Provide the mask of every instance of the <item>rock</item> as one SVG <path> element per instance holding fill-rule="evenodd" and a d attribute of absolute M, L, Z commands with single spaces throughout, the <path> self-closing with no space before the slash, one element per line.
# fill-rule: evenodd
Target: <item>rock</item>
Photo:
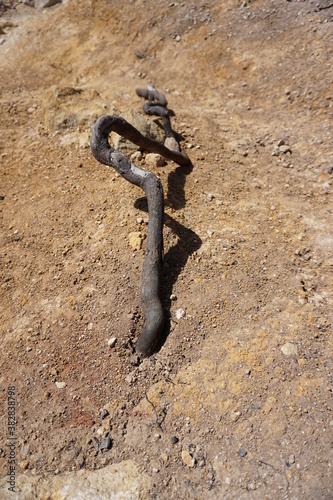
<path fill-rule="evenodd" d="M 105 437 L 104 437 L 100 445 L 100 450 L 107 450 L 111 449 L 112 445 L 111 437 L 107 436 Z"/>
<path fill-rule="evenodd" d="M 164 146 L 173 151 L 179 152 L 180 150 L 179 144 L 178 143 L 174 137 L 168 137 L 165 139 Z"/>
<path fill-rule="evenodd" d="M 164 158 L 161 155 L 153 153 L 148 153 L 145 158 L 145 162 L 149 165 L 155 167 L 160 167 L 166 164 L 166 162 Z"/>
<path fill-rule="evenodd" d="M 284 144 L 280 146 L 279 147 L 279 152 L 283 153 L 284 154 L 289 153 L 287 152 L 291 153 L 291 149 L 289 145 Z"/>
<path fill-rule="evenodd" d="M 181 452 L 183 462 L 189 467 L 193 468 L 195 464 L 195 460 L 193 456 L 186 450 L 182 450 L 182 454 Z"/>
<path fill-rule="evenodd" d="M 295 356 L 298 354 L 298 350 L 296 345 L 288 342 L 281 347 L 281 351 L 287 356 Z"/>
<path fill-rule="evenodd" d="M 55 383 L 57 387 L 57 388 L 61 389 L 66 387 L 66 383 L 64 382 L 55 382 Z"/>
<path fill-rule="evenodd" d="M 75 500 L 79 498 L 90 499 L 108 499 L 115 498 L 143 500 L 149 498 L 150 481 L 148 477 L 140 473 L 136 463 L 132 460 L 128 460 L 93 471 L 82 469 L 78 471 L 56 475 L 53 473 L 48 476 L 42 475 L 30 475 L 24 474 L 16 476 L 16 493 L 14 496 L 16 500 L 30 500 L 52 498 L 57 498 L 57 500 Z M 7 476 L 0 480 L 0 496 L 2 500 L 13 500 L 13 493 L 8 490 Z"/>
<path fill-rule="evenodd" d="M 244 458 L 247 454 L 246 450 L 242 449 L 240 449 L 238 455 L 239 453 L 239 456 L 243 458 L 243 456 Z"/>
<path fill-rule="evenodd" d="M 136 151 L 132 153 L 130 157 L 132 161 L 136 161 L 138 162 L 142 160 L 142 155 L 141 151 Z"/>
<path fill-rule="evenodd" d="M 62 0 L 34 0 L 34 7 L 37 9 L 42 9 L 50 7 L 58 3 L 61 3 Z"/>
<path fill-rule="evenodd" d="M 108 410 L 104 409 L 103 409 L 100 415 L 100 417 L 102 420 L 108 416 L 109 416 L 109 414 Z"/>
<path fill-rule="evenodd" d="M 113 337 L 109 339 L 108 341 L 108 345 L 111 349 L 112 348 L 115 346 L 117 339 L 116 337 Z"/>
<path fill-rule="evenodd" d="M 163 144 L 165 138 L 164 131 L 154 122 L 147 119 L 142 115 L 130 113 L 124 113 L 120 115 L 128 122 L 134 126 L 141 134 L 151 139 L 153 139 Z M 127 151 L 138 151 L 140 147 L 128 141 L 118 134 L 112 131 L 110 138 L 111 140 L 111 144 L 115 149 L 126 152 Z M 101 114 L 105 114 L 105 112 Z"/>
<path fill-rule="evenodd" d="M 241 415 L 241 412 L 237 411 L 238 412 L 232 412 L 230 416 L 230 420 L 233 422 L 237 422 L 237 419 L 238 421 Z"/>
<path fill-rule="evenodd" d="M 132 232 L 128 234 L 129 240 L 129 244 L 132 249 L 136 250 L 140 250 L 142 247 L 143 242 L 145 238 L 145 236 L 140 232 Z"/>
<path fill-rule="evenodd" d="M 208 200 L 211 201 L 214 199 L 214 195 L 211 193 L 210 192 L 207 196 Z"/>
<path fill-rule="evenodd" d="M 22 460 L 19 464 L 19 465 L 22 470 L 26 470 L 27 469 L 29 465 L 29 461 L 25 459 L 26 460 Z"/>
<path fill-rule="evenodd" d="M 176 436 L 174 436 L 170 438 L 170 440 L 171 444 L 175 444 L 179 442 L 179 438 Z"/>
<path fill-rule="evenodd" d="M 177 310 L 176 313 L 176 317 L 178 320 L 184 317 L 185 316 L 185 312 L 184 309 L 181 308 Z"/>

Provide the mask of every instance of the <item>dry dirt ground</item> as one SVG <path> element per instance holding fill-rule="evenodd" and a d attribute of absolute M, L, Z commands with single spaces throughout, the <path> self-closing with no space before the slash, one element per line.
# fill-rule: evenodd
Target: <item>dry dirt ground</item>
<path fill-rule="evenodd" d="M 71 0 L 40 12 L 18 2 L 3 2 L 0 21 L 0 96 L 1 352 L 0 356 L 1 404 L 0 471 L 3 479 L 8 473 L 7 402 L 8 386 L 15 386 L 17 427 L 16 476 L 49 478 L 80 469 L 93 470 L 132 459 L 150 485 L 146 498 L 251 499 L 332 499 L 332 378 L 333 244 L 332 227 L 333 9 L 329 1 L 233 0 L 202 2 Z M 142 104 L 134 89 L 152 83 L 165 94 L 176 115 L 171 121 L 192 161 L 193 169 L 168 162 L 164 167 L 153 168 L 163 182 L 166 208 L 165 253 L 161 295 L 169 318 L 162 347 L 154 356 L 142 361 L 135 353 L 135 343 L 143 323 L 140 302 L 140 281 L 144 251 L 130 248 L 128 234 L 147 231 L 147 215 L 143 192 L 94 160 L 88 144 L 92 122 L 102 114 L 115 112 L 142 114 Z M 109 432 L 111 449 L 101 452 L 97 446 Z M 144 498 L 140 493 L 118 498 Z M 102 421 L 100 414 L 105 407 L 109 414 Z M 114 336 L 117 340 L 112 348 L 107 341 Z"/>

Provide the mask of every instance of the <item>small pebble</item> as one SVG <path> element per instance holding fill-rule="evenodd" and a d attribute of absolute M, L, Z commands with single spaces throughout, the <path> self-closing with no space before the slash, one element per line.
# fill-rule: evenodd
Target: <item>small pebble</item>
<path fill-rule="evenodd" d="M 176 436 L 174 436 L 170 438 L 170 440 L 171 444 L 175 444 L 179 442 L 179 438 Z"/>
<path fill-rule="evenodd" d="M 146 164 L 153 166 L 158 167 L 164 166 L 166 162 L 164 158 L 161 155 L 153 153 L 148 153 L 145 158 Z"/>
<path fill-rule="evenodd" d="M 329 167 L 328 168 L 327 170 L 328 174 L 332 174 L 333 170 L 333 165 Z M 0 199 L 4 199 L 2 198 L 0 197 Z"/>
<path fill-rule="evenodd" d="M 109 347 L 112 348 L 115 346 L 117 339 L 116 337 L 114 337 L 110 338 L 107 342 Z"/>
<path fill-rule="evenodd" d="M 211 193 L 210 192 L 207 196 L 208 200 L 211 201 L 214 199 L 214 195 Z"/>
<path fill-rule="evenodd" d="M 57 387 L 57 388 L 61 389 L 66 387 L 66 383 L 64 382 L 55 382 L 55 383 Z"/>
<path fill-rule="evenodd" d="M 111 449 L 112 444 L 111 439 L 108 435 L 107 437 L 104 437 L 100 445 L 100 450 L 104 450 L 105 449 L 107 450 Z"/>
<path fill-rule="evenodd" d="M 244 458 L 247 454 L 246 450 L 242 449 L 240 449 L 238 455 L 239 453 L 239 456 L 243 458 L 243 456 Z"/>
<path fill-rule="evenodd" d="M 168 137 L 165 139 L 164 146 L 173 151 L 179 152 L 180 151 L 178 142 L 176 140 L 174 137 Z"/>
<path fill-rule="evenodd" d="M 108 415 L 109 417 L 109 412 L 105 409 L 103 409 L 100 415 L 100 418 L 103 419 L 107 417 Z"/>
<path fill-rule="evenodd" d="M 181 308 L 177 310 L 176 313 L 176 317 L 178 320 L 183 318 L 185 316 L 185 312 L 184 309 Z"/>
<path fill-rule="evenodd" d="M 241 415 L 241 412 L 237 411 L 238 412 L 232 412 L 230 416 L 230 420 L 233 422 L 237 422 L 239 419 Z"/>
<path fill-rule="evenodd" d="M 132 161 L 141 161 L 142 159 L 142 153 L 139 151 L 135 151 L 137 152 L 132 153 L 130 157 Z"/>
<path fill-rule="evenodd" d="M 195 464 L 195 460 L 193 456 L 186 450 L 182 450 L 182 459 L 183 461 L 188 467 L 193 468 Z"/>
<path fill-rule="evenodd" d="M 281 347 L 281 351 L 287 356 L 297 355 L 298 351 L 297 346 L 294 344 L 288 342 Z"/>
<path fill-rule="evenodd" d="M 176 301 L 177 300 L 177 296 L 175 294 L 171 294 L 170 296 L 170 300 L 172 301 Z"/>
<path fill-rule="evenodd" d="M 20 468 L 24 470 L 26 470 L 27 469 L 29 465 L 29 461 L 27 460 L 22 460 L 19 464 Z"/>
<path fill-rule="evenodd" d="M 279 148 L 279 151 L 282 153 L 287 154 L 285 153 L 291 152 L 290 146 L 283 144 L 285 145 L 281 145 Z"/>

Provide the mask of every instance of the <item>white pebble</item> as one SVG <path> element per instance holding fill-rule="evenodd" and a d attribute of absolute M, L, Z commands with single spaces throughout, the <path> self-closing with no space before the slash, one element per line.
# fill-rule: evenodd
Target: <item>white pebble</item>
<path fill-rule="evenodd" d="M 117 339 L 116 337 L 114 337 L 110 338 L 107 342 L 109 347 L 112 348 L 115 346 Z"/>
<path fill-rule="evenodd" d="M 57 388 L 61 389 L 66 387 L 66 383 L 64 382 L 55 382 L 55 383 L 57 387 Z"/>
<path fill-rule="evenodd" d="M 178 320 L 184 317 L 185 316 L 185 312 L 184 309 L 181 308 L 177 310 L 176 313 L 176 317 Z"/>

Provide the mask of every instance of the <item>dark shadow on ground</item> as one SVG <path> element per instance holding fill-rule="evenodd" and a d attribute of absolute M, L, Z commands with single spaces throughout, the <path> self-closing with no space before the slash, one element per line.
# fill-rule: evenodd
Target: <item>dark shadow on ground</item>
<path fill-rule="evenodd" d="M 193 168 L 192 162 L 185 166 L 178 166 L 175 170 L 171 171 L 168 177 L 168 189 L 165 204 L 176 210 L 178 210 L 185 207 L 186 203 L 184 186 L 185 188 L 186 176 L 192 172 Z"/>

